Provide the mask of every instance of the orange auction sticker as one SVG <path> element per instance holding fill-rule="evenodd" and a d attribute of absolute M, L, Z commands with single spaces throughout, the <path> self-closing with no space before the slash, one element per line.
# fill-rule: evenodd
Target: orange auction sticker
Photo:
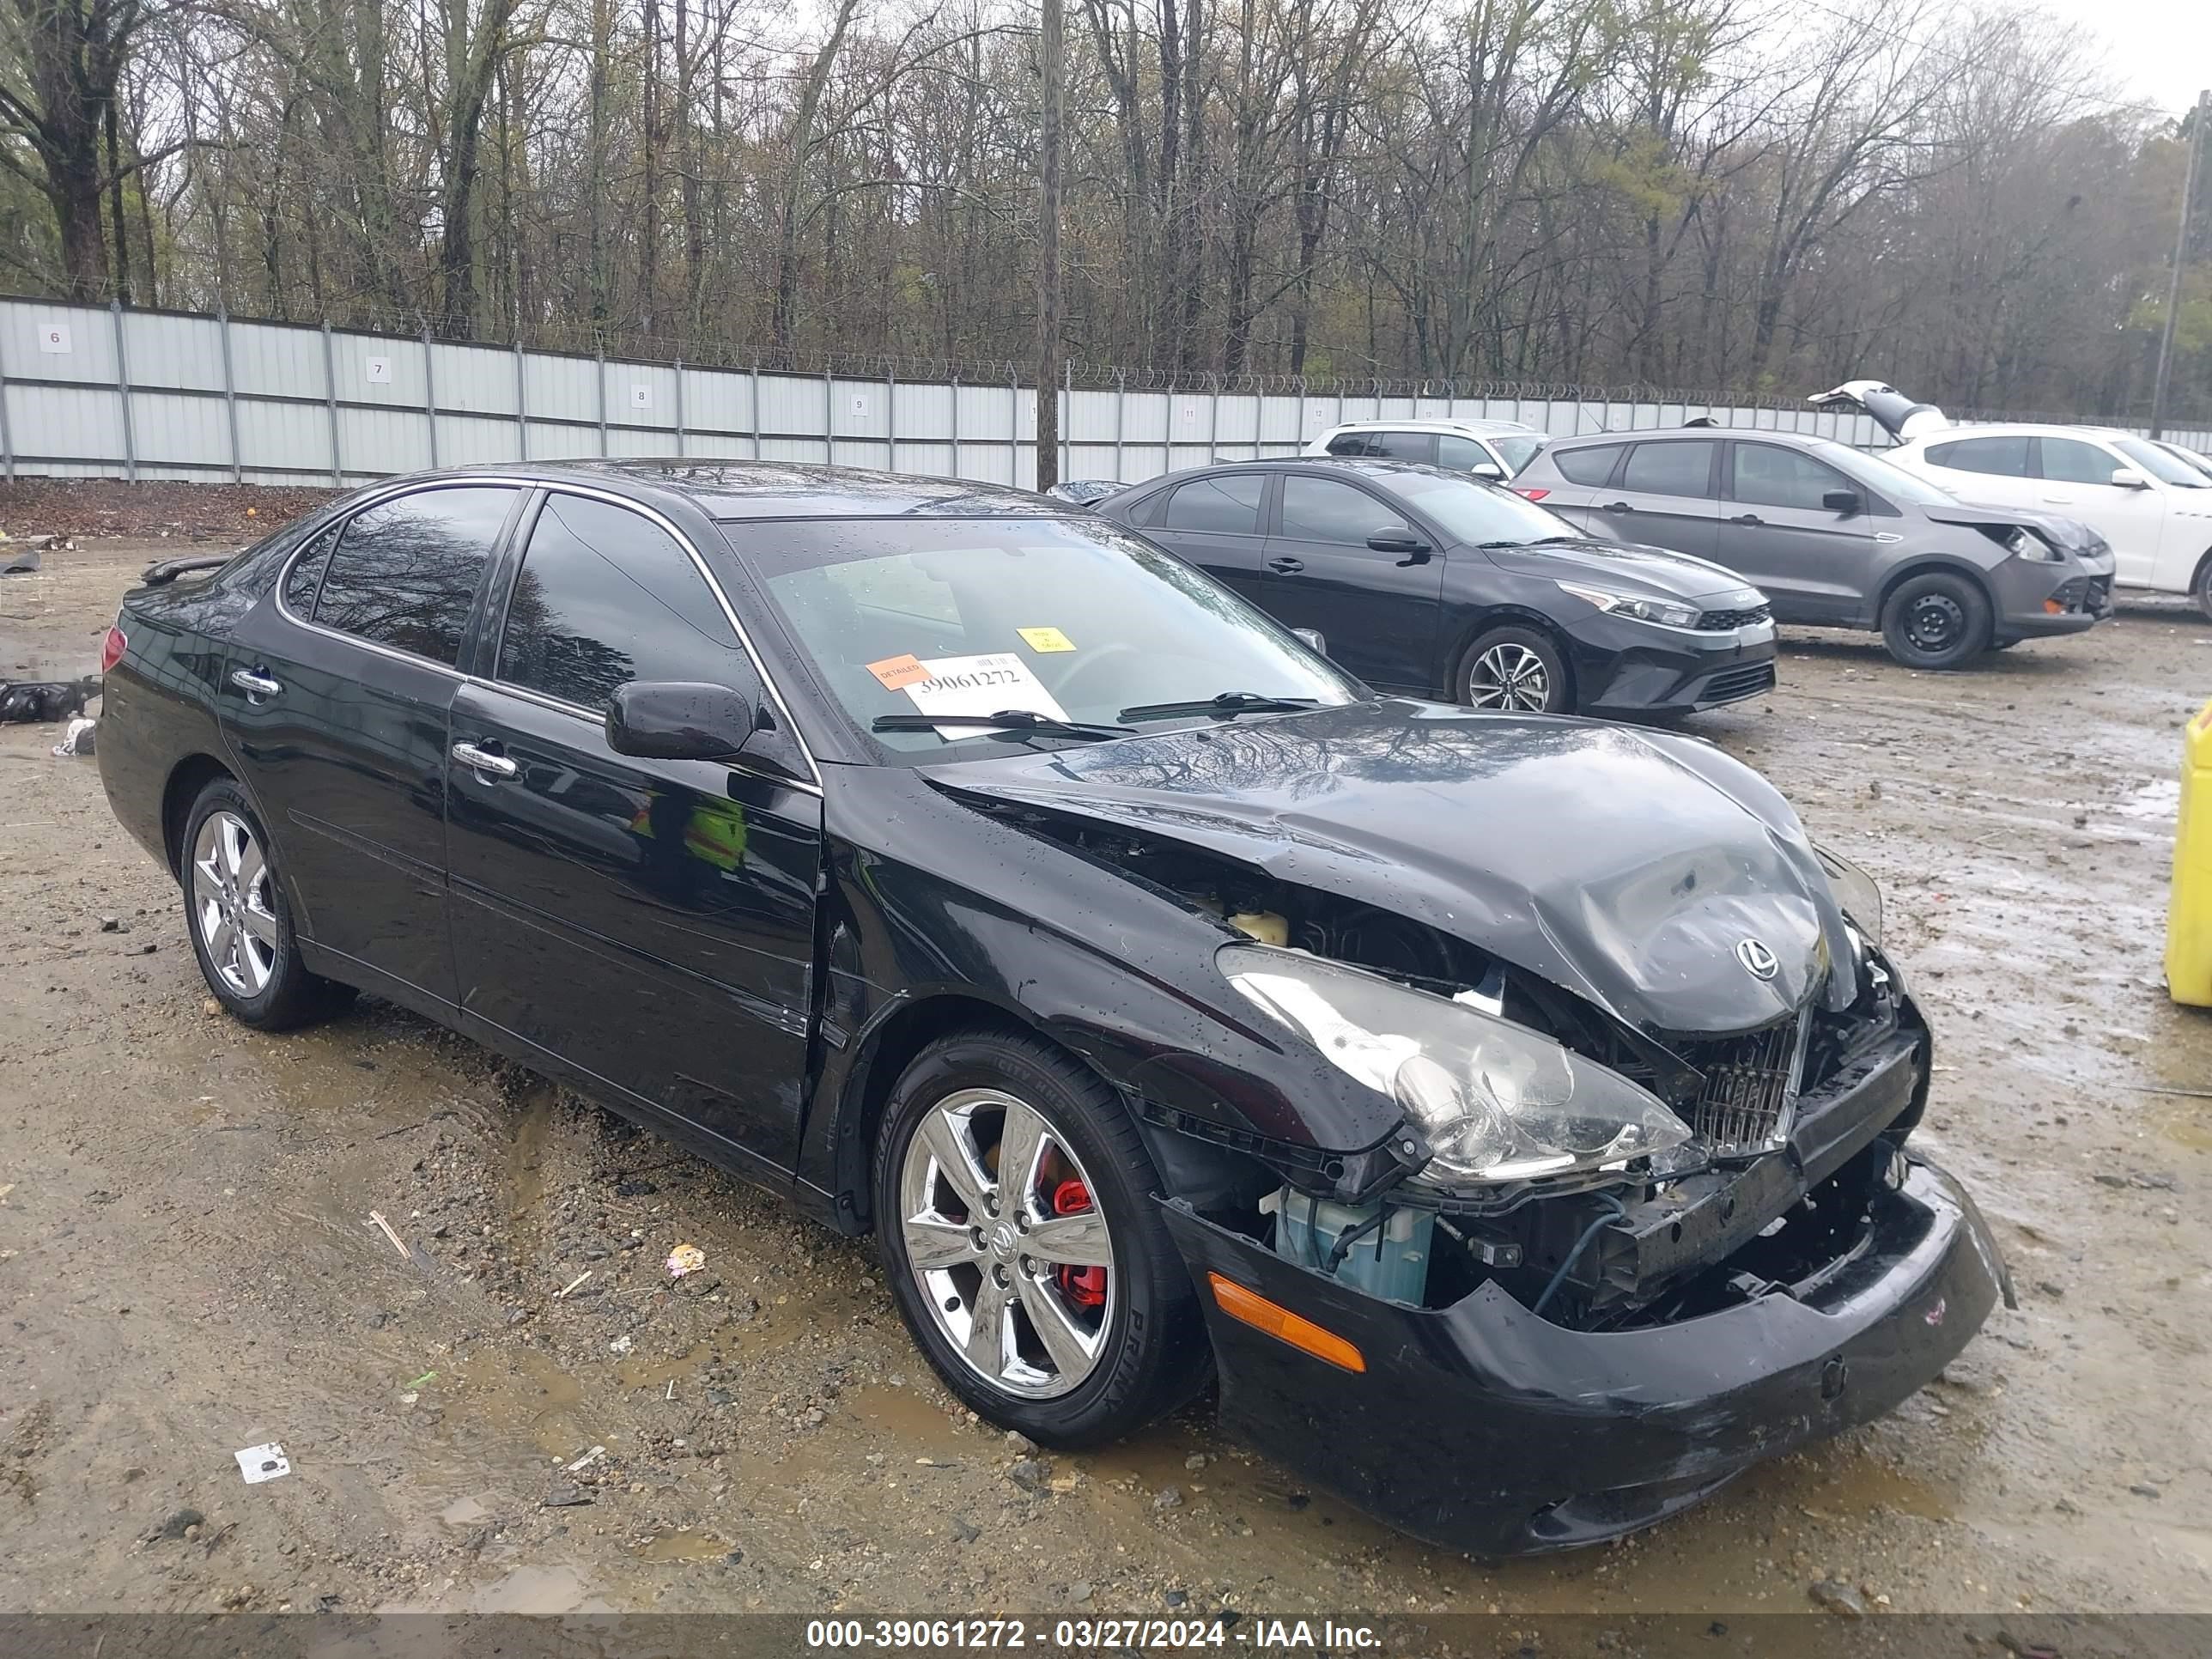
<path fill-rule="evenodd" d="M 867 669 L 887 690 L 895 691 L 930 678 L 930 672 L 914 654 L 908 653 L 878 660 L 866 665 Z"/>

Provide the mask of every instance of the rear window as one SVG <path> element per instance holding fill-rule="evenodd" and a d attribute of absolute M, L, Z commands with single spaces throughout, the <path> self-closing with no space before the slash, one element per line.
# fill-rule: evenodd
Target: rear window
<path fill-rule="evenodd" d="M 519 492 L 515 487 L 436 487 L 386 500 L 349 519 L 325 568 L 313 617 L 318 624 L 451 666 L 456 665 L 481 575 Z"/>
<path fill-rule="evenodd" d="M 1435 436 L 1429 433 L 1403 431 L 1379 431 L 1368 434 L 1366 454 L 1423 464 L 1431 464 L 1435 458 Z"/>
<path fill-rule="evenodd" d="M 1710 478 L 1715 443 L 1703 440 L 1637 444 L 1632 449 L 1621 479 L 1626 490 L 1679 497 L 1705 497 L 1710 494 Z"/>
<path fill-rule="evenodd" d="M 2030 457 L 2030 440 L 2027 435 L 1976 438 L 1930 445 L 1925 453 L 1929 464 L 1955 470 L 1992 475 L 2023 477 L 2033 476 Z"/>
<path fill-rule="evenodd" d="M 1554 448 L 1551 454 L 1552 464 L 1571 483 L 1590 486 L 1601 486 L 1608 481 L 1625 445 L 1611 444 L 1568 449 Z"/>
<path fill-rule="evenodd" d="M 1258 534 L 1260 505 L 1266 481 L 1263 475 L 1234 475 L 1191 481 L 1175 489 L 1164 511 L 1153 521 L 1156 527 L 1220 533 Z"/>

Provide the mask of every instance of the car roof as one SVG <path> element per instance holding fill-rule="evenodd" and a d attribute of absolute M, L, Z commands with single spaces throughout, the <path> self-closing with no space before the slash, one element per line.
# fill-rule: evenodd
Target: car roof
<path fill-rule="evenodd" d="M 1602 444 L 1709 441 L 1722 435 L 1809 447 L 1816 444 L 1835 444 L 1842 441 L 1820 434 L 1751 427 L 1708 426 L 1643 428 L 1580 434 L 1558 439 L 1551 447 L 1566 449 Z"/>
<path fill-rule="evenodd" d="M 640 458 L 495 464 L 424 476 L 451 478 L 509 476 L 682 496 L 706 515 L 719 520 L 800 518 L 883 518 L 903 516 L 1066 516 L 1072 504 L 1007 486 L 964 480 L 925 477 L 854 467 L 793 462 Z"/>
<path fill-rule="evenodd" d="M 1204 465 L 1154 477 L 1127 486 L 1120 493 L 1133 495 L 1136 492 L 1206 476 L 1231 472 L 1277 471 L 1302 476 L 1326 471 L 1379 476 L 1408 474 L 1474 483 L 1464 471 L 1384 457 L 1302 456 L 1264 457 Z"/>
<path fill-rule="evenodd" d="M 1978 437 L 2030 436 L 2091 437 L 2105 440 L 2142 435 L 2122 428 L 2081 424 L 2016 422 L 1978 422 L 1957 425 L 1921 434 L 1910 441 L 1922 447 Z"/>
<path fill-rule="evenodd" d="M 1545 435 L 1538 429 L 1517 422 L 1484 419 L 1427 418 L 1399 419 L 1376 418 L 1338 422 L 1316 436 L 1341 432 L 1376 430 L 1407 430 L 1462 433 L 1480 435 Z"/>

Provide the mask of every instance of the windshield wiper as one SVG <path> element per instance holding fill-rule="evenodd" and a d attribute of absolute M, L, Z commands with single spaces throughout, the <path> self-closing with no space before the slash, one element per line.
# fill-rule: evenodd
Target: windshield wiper
<path fill-rule="evenodd" d="M 1103 740 L 1133 733 L 1129 726 L 1061 720 L 1025 709 L 1010 709 L 990 714 L 889 714 L 874 718 L 870 729 L 876 732 L 927 732 L 940 726 L 1000 728 L 991 735 L 1015 736 L 1047 735 L 1087 740 Z"/>
<path fill-rule="evenodd" d="M 1126 722 L 1200 714 L 1230 716 L 1242 713 L 1272 712 L 1292 712 L 1320 707 L 1318 699 L 1271 696 L 1248 691 L 1228 690 L 1206 700 L 1191 700 L 1134 706 L 1120 710 L 1119 718 Z"/>
<path fill-rule="evenodd" d="M 1476 544 L 1482 549 L 1511 549 L 1534 547 L 1552 544 L 1577 544 L 1589 540 L 1589 537 L 1570 534 L 1558 534 L 1527 540 L 1514 539 L 1485 541 Z"/>

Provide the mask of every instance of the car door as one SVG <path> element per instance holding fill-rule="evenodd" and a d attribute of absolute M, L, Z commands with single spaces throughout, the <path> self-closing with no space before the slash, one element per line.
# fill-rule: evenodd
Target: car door
<path fill-rule="evenodd" d="M 1213 475 L 1188 480 L 1171 489 L 1145 529 L 1146 535 L 1254 602 L 1259 603 L 1264 578 L 1261 506 L 1268 475 L 1256 471 Z"/>
<path fill-rule="evenodd" d="M 2167 490 L 2130 459 L 2093 440 L 2042 435 L 2033 440 L 2042 486 L 2038 506 L 2090 524 L 2113 547 L 2116 580 L 2124 584 L 2147 586 L 2152 583 L 2168 518 Z M 2111 482 L 2113 473 L 2125 467 L 2147 478 L 2142 486 L 2117 486 Z"/>
<path fill-rule="evenodd" d="M 1621 539 L 1656 545 L 1700 557 L 1714 556 L 1720 514 L 1715 483 L 1720 447 L 1715 439 L 1646 441 L 1632 444 L 1614 483 L 1597 492 L 1598 521 Z"/>
<path fill-rule="evenodd" d="M 1615 534 L 1613 518 L 1601 510 L 1600 503 L 1615 499 L 1609 489 L 1628 449 L 1625 442 L 1555 447 L 1544 454 L 1544 465 L 1528 469 L 1527 477 L 1517 477 L 1510 487 L 1531 501 L 1536 501 L 1587 532 L 1603 537 Z"/>
<path fill-rule="evenodd" d="M 605 710 L 616 689 L 635 680 L 726 684 L 773 711 L 777 706 L 702 563 L 669 522 L 612 500 L 556 488 L 545 494 L 511 569 L 502 614 L 486 631 L 477 674 L 454 700 L 448 777 L 453 941 L 465 1019 L 493 1042 L 549 1059 L 779 1170 L 793 1167 L 810 1024 L 814 914 L 823 838 L 821 793 L 786 714 L 755 742 L 767 746 L 728 763 L 642 759 L 615 753 L 605 738 Z"/>
<path fill-rule="evenodd" d="M 1867 608 L 1865 598 L 1872 580 L 1876 529 L 1864 489 L 1820 459 L 1780 445 L 1738 440 L 1731 441 L 1714 557 L 1767 593 L 1780 621 L 1838 624 L 1854 622 Z M 1826 505 L 1824 497 L 1838 490 L 1856 497 L 1858 504 L 1848 512 Z"/>
<path fill-rule="evenodd" d="M 1287 471 L 1281 476 L 1274 529 L 1268 538 L 1261 607 L 1288 626 L 1315 629 L 1324 635 L 1330 658 L 1355 675 L 1377 686 L 1413 690 L 1425 696 L 1431 689 L 1445 556 L 1437 537 L 1416 527 L 1401 510 L 1359 484 L 1340 477 Z M 1427 551 L 1377 550 L 1368 544 L 1377 536 L 1420 542 Z"/>
<path fill-rule="evenodd" d="M 520 482 L 429 485 L 373 501 L 301 547 L 268 595 L 234 628 L 222 690 L 222 723 L 244 782 L 255 797 L 289 873 L 299 930 L 330 972 L 431 1013 L 448 1013 L 458 998 L 447 917 L 445 802 L 448 711 L 463 679 L 459 663 L 467 629 L 506 526 L 530 494 Z"/>

